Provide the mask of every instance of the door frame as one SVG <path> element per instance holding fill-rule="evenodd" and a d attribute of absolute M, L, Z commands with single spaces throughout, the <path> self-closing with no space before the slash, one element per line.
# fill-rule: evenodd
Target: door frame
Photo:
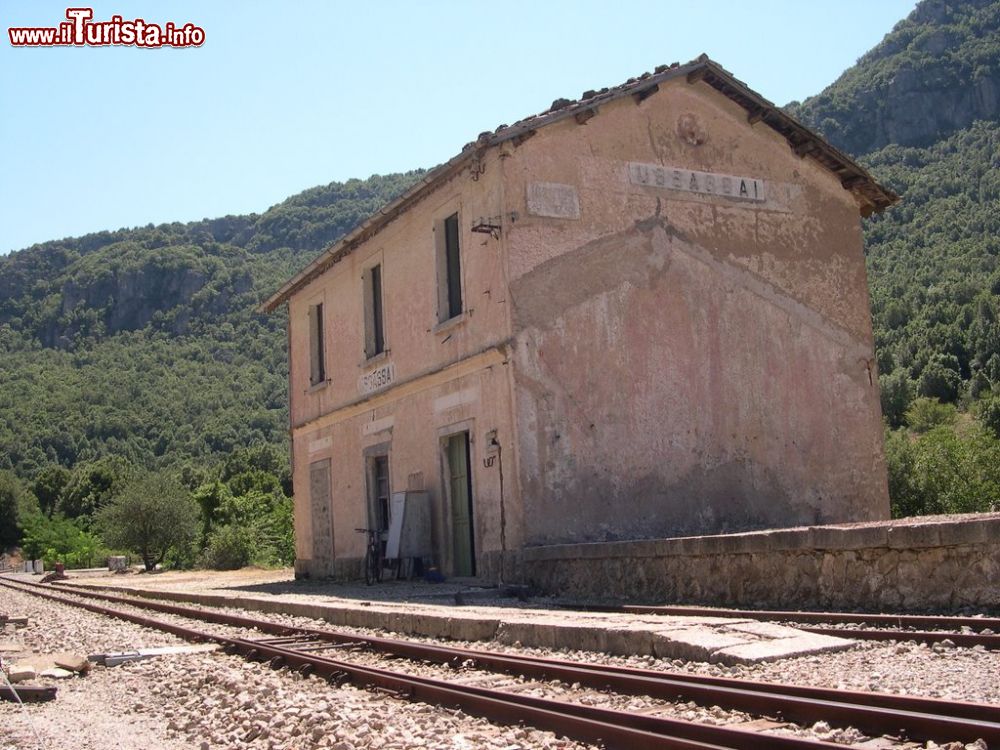
<path fill-rule="evenodd" d="M 442 505 L 441 511 L 442 567 L 453 577 L 455 568 L 453 510 L 453 501 L 451 493 L 450 468 L 448 453 L 448 442 L 452 437 L 464 433 L 468 434 L 468 474 L 469 492 L 470 536 L 473 576 L 477 575 L 479 568 L 478 560 L 480 547 L 480 535 L 478 531 L 478 515 L 476 511 L 475 470 L 475 440 L 474 419 L 469 419 L 437 429 L 438 433 Z"/>
<path fill-rule="evenodd" d="M 392 472 L 391 441 L 386 441 L 363 448 L 365 486 L 364 491 L 365 503 L 364 524 L 366 528 L 374 528 L 377 521 L 377 513 L 375 505 L 377 488 L 375 486 L 375 460 L 382 457 L 386 458 L 386 467 L 390 499 L 392 491 Z"/>

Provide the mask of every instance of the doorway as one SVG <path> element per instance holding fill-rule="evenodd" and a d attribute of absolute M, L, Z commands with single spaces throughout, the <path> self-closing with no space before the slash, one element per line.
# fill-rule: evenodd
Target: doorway
<path fill-rule="evenodd" d="M 468 577 L 476 575 L 473 506 L 469 441 L 469 433 L 465 431 L 449 436 L 446 440 L 445 447 L 447 462 L 448 485 L 451 511 L 452 545 L 452 575 L 456 577 Z"/>
<path fill-rule="evenodd" d="M 330 510 L 331 482 L 331 459 L 326 459 L 310 463 L 309 486 L 312 527 L 312 554 L 314 559 L 321 560 L 330 560 L 334 557 L 332 520 Z"/>

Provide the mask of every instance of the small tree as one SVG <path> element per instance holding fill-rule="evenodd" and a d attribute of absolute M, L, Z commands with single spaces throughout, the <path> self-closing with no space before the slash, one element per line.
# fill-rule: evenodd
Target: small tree
<path fill-rule="evenodd" d="M 162 474 L 148 474 L 134 479 L 97 514 L 97 526 L 104 540 L 109 546 L 134 550 L 142 557 L 146 570 L 151 571 L 162 562 L 170 549 L 187 545 L 195 538 L 198 526 L 198 506 L 179 482 Z"/>
<path fill-rule="evenodd" d="M 32 488 L 34 493 L 38 500 L 41 511 L 47 516 L 52 517 L 62 494 L 69 483 L 71 475 L 68 470 L 58 465 L 49 465 L 38 474 Z"/>

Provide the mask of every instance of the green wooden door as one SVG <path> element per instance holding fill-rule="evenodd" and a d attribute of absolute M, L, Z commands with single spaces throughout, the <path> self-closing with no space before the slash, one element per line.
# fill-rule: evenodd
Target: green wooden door
<path fill-rule="evenodd" d="M 472 501 L 468 433 L 464 432 L 449 437 L 447 444 L 447 452 L 452 521 L 452 553 L 453 567 L 452 576 L 475 576 L 475 555 L 473 529 Z"/>

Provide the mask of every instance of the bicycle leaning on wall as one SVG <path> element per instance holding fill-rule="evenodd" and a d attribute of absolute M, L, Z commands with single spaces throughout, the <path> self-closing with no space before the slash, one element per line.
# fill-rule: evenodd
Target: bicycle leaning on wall
<path fill-rule="evenodd" d="M 358 528 L 354 531 L 367 534 L 366 550 L 364 560 L 364 577 L 367 585 L 381 581 L 385 560 L 383 556 L 381 538 L 381 531 L 376 529 Z"/>

